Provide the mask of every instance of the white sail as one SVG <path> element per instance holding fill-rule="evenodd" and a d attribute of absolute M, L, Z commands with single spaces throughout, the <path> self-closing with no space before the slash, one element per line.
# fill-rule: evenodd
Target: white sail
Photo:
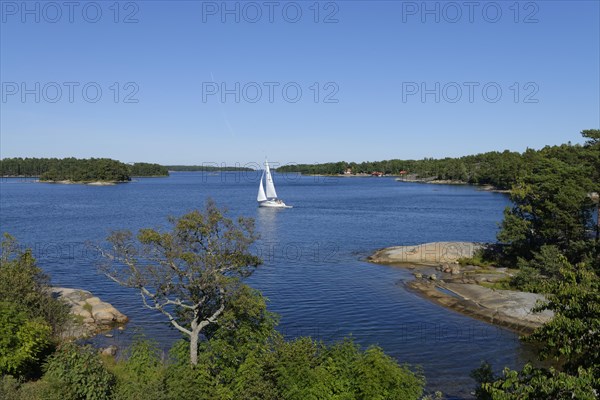
<path fill-rule="evenodd" d="M 276 193 L 272 177 L 269 166 L 267 161 L 265 161 L 265 165 L 266 187 L 266 196 L 269 198 L 277 198 L 277 193 Z M 261 183 L 262 185 L 262 181 L 261 179 Z"/>
<path fill-rule="evenodd" d="M 264 171 L 262 176 L 261 176 L 258 193 L 257 197 L 257 201 L 260 202 L 266 201 L 267 199 L 264 189 L 263 185 Z"/>

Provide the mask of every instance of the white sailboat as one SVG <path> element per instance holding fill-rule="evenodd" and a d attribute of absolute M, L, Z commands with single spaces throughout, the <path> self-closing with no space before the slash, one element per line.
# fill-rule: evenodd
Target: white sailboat
<path fill-rule="evenodd" d="M 259 207 L 280 208 L 293 208 L 285 204 L 282 200 L 278 199 L 273 180 L 267 160 L 265 160 L 265 168 L 261 177 L 258 192 L 257 199 Z M 263 180 L 265 180 L 265 184 L 263 187 Z M 266 185 L 266 191 L 264 190 Z"/>

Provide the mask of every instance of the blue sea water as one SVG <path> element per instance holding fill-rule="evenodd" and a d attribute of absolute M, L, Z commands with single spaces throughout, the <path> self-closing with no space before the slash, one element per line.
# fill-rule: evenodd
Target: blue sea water
<path fill-rule="evenodd" d="M 165 178 L 148 178 L 113 186 L 63 185 L 35 183 L 27 179 L 3 179 L 0 185 L 0 230 L 12 234 L 21 244 L 32 248 L 40 266 L 51 275 L 54 285 L 87 289 L 106 300 L 131 318 L 125 333 L 96 340 L 126 345 L 134 332 L 142 331 L 155 338 L 166 348 L 180 337 L 160 314 L 142 308 L 138 293 L 112 283 L 96 270 L 100 257 L 86 243 L 101 243 L 113 229 L 168 228 L 167 216 L 179 216 L 194 209 L 202 208 L 209 197 L 228 209 L 231 216 L 254 217 L 261 238 L 255 249 L 266 261 L 247 282 L 268 296 L 270 310 L 281 314 L 280 330 L 290 337 L 309 335 L 330 342 L 350 335 L 364 347 L 375 343 L 401 362 L 422 366 L 429 388 L 457 398 L 468 398 L 474 383 L 467 375 L 485 359 L 497 367 L 517 367 L 531 357 L 530 350 L 521 344 L 514 333 L 462 315 L 434 304 L 406 289 L 403 283 L 413 278 L 409 270 L 367 263 L 363 259 L 381 247 L 439 241 L 494 241 L 503 210 L 510 203 L 506 195 L 482 191 L 467 186 L 429 185 L 400 182 L 387 178 L 338 178 L 275 174 L 278 193 L 294 209 L 278 210 L 257 208 L 255 199 L 260 175 L 254 172 L 232 172 L 215 174 L 180 172 Z"/>

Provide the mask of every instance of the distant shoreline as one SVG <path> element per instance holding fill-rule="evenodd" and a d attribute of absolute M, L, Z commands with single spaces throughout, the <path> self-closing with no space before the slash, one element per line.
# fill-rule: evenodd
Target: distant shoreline
<path fill-rule="evenodd" d="M 190 166 L 188 167 L 182 166 L 181 169 L 173 169 L 169 168 L 168 171 L 169 173 L 174 172 L 253 172 L 258 171 L 250 168 L 241 167 L 239 168 L 233 167 L 202 167 Z"/>
<path fill-rule="evenodd" d="M 380 176 L 376 176 L 367 173 L 353 174 L 305 174 L 298 172 L 294 172 L 306 176 L 326 177 L 343 178 L 394 178 L 398 182 L 427 184 L 446 185 L 467 186 L 471 186 L 481 190 L 490 192 L 510 194 L 512 192 L 507 189 L 499 189 L 491 185 L 480 185 L 458 180 L 446 180 L 427 178 L 407 178 L 402 175 L 392 174 L 388 174 Z M 288 173 L 295 173 L 293 172 L 285 172 Z"/>
<path fill-rule="evenodd" d="M 112 186 L 118 184 L 124 183 L 128 183 L 131 181 L 74 181 L 68 180 L 54 181 L 38 180 L 36 182 L 41 183 L 56 184 L 73 185 L 77 185 L 104 186 Z"/>

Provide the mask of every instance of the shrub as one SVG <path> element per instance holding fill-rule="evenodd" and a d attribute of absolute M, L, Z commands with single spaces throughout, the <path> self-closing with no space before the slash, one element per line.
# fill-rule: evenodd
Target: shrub
<path fill-rule="evenodd" d="M 14 302 L 18 299 L 19 304 L 24 312 L 31 318 L 42 318 L 49 325 L 56 336 L 60 333 L 62 327 L 69 317 L 68 312 L 68 306 L 59 300 L 52 297 L 50 292 L 49 279 L 37 265 L 35 259 L 32 255 L 30 250 L 21 250 L 12 236 L 5 234 L 1 244 L 2 253 L 0 259 L 0 301 L 9 302 Z"/>
<path fill-rule="evenodd" d="M 535 252 L 533 258 L 528 261 L 522 258 L 518 260 L 519 271 L 514 277 L 511 283 L 516 287 L 522 290 L 533 292 L 547 292 L 553 284 L 562 279 L 561 270 L 568 266 L 568 261 L 561 253 L 559 249 L 555 246 L 547 245 L 549 246 L 542 246 L 539 252 Z"/>
<path fill-rule="evenodd" d="M 64 394 L 64 397 L 77 400 L 102 400 L 109 399 L 114 385 L 114 376 L 108 371 L 95 350 L 89 346 L 82 347 L 72 343 L 68 343 L 59 347 L 55 353 L 50 357 L 46 367 L 46 375 L 43 377 L 49 381 L 52 387 Z"/>
<path fill-rule="evenodd" d="M 129 348 L 125 356 L 125 360 L 120 362 L 114 367 L 117 383 L 114 392 L 114 400 L 159 400 L 167 398 L 165 381 L 166 369 L 162 355 L 155 342 L 142 338 L 137 338 Z"/>
<path fill-rule="evenodd" d="M 0 302 L 0 374 L 10 374 L 18 377 L 23 376 L 31 377 L 40 372 L 41 362 L 51 348 L 51 328 L 41 318 L 29 319 L 27 314 L 21 310 L 16 304 L 7 302 Z"/>

